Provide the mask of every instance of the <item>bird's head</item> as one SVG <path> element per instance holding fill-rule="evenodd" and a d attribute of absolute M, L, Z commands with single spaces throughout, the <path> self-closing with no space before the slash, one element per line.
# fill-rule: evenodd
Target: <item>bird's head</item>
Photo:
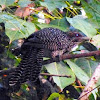
<path fill-rule="evenodd" d="M 78 32 L 68 32 L 68 36 L 71 40 L 73 42 L 79 42 L 88 41 L 89 39 L 89 38 L 85 36 Z"/>

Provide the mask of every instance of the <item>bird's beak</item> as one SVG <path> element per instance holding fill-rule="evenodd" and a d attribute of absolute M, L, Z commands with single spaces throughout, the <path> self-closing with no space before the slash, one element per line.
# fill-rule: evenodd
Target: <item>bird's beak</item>
<path fill-rule="evenodd" d="M 74 42 L 78 42 L 89 41 L 91 39 L 87 37 L 77 37 L 72 40 Z"/>
<path fill-rule="evenodd" d="M 87 37 L 81 37 L 82 41 L 83 40 L 89 41 L 91 39 Z"/>

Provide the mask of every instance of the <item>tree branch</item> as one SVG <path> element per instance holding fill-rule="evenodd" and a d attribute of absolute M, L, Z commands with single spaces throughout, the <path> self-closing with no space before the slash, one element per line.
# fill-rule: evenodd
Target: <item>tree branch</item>
<path fill-rule="evenodd" d="M 47 60 L 43 61 L 43 65 L 48 64 L 54 62 L 61 61 L 67 59 L 79 58 L 83 57 L 96 56 L 100 56 L 100 50 L 96 50 L 98 51 L 92 51 L 87 53 L 75 54 L 65 54 L 58 57 L 60 58 L 56 57 L 55 58 L 54 60 L 52 59 Z"/>
<path fill-rule="evenodd" d="M 79 100 L 88 100 L 88 98 L 91 93 L 95 88 L 96 84 L 100 78 L 100 63 L 96 68 L 94 73 L 93 74 L 91 78 L 88 82 L 86 86 L 78 99 Z M 97 87 L 96 86 L 96 88 L 97 88 Z"/>
<path fill-rule="evenodd" d="M 74 54 L 65 54 L 58 57 L 55 57 L 55 59 L 51 59 L 43 61 L 43 65 L 48 64 L 55 62 L 60 61 L 67 59 L 70 59 L 83 57 L 96 56 L 100 56 L 100 50 L 96 50 L 98 51 L 92 51 L 88 53 Z M 15 71 L 15 69 L 16 71 L 18 67 L 16 68 L 11 68 L 7 70 L 1 70 L 0 72 L 0 76 L 4 75 L 5 73 L 6 75 L 9 74 L 11 72 Z"/>

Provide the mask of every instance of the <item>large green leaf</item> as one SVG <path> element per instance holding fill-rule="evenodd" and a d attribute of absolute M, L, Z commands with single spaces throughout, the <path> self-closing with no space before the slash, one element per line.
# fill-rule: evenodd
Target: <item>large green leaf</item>
<path fill-rule="evenodd" d="M 35 25 L 33 23 L 27 22 L 23 20 L 19 19 L 15 16 L 8 14 L 1 14 L 0 16 L 0 20 L 1 22 L 5 22 L 6 33 L 7 35 L 10 39 L 10 41 L 11 41 L 21 38 L 26 38 L 27 37 L 35 31 Z"/>
<path fill-rule="evenodd" d="M 69 24 L 66 19 L 67 18 L 63 18 L 61 19 L 57 19 L 50 22 L 51 25 L 54 25 L 60 27 L 58 28 L 64 31 L 66 31 L 67 28 L 69 28 Z"/>
<path fill-rule="evenodd" d="M 4 5 L 8 6 L 14 4 L 14 1 L 16 0 L 0 0 L 0 5 Z"/>
<path fill-rule="evenodd" d="M 99 48 L 100 48 L 100 34 L 96 35 L 91 39 L 93 40 L 92 43 Z"/>
<path fill-rule="evenodd" d="M 43 28 L 54 27 L 52 28 L 57 28 L 63 31 L 67 31 L 69 27 L 69 25 L 65 18 L 61 18 L 63 19 L 57 19 L 50 22 L 50 24 L 37 24 L 41 29 Z"/>
<path fill-rule="evenodd" d="M 71 69 L 70 68 L 69 69 L 67 65 L 62 62 L 58 63 L 54 62 L 56 63 L 53 63 L 46 65 L 46 67 L 48 71 L 50 74 L 63 75 L 71 75 L 71 78 L 61 77 L 57 77 L 53 76 L 54 82 L 62 89 L 71 84 L 75 81 L 75 76 Z"/>
<path fill-rule="evenodd" d="M 86 73 L 90 78 L 92 75 L 99 63 L 90 59 L 82 58 L 77 58 L 79 59 L 75 59 L 75 63 L 85 72 L 86 72 Z"/>
<path fill-rule="evenodd" d="M 46 28 L 52 27 L 55 28 L 62 29 L 60 30 L 65 30 L 65 28 L 57 26 L 58 25 L 46 24 L 37 24 L 41 29 Z"/>
<path fill-rule="evenodd" d="M 99 64 L 99 62 L 94 61 L 90 59 L 80 58 L 78 59 L 76 59 L 75 62 L 89 77 L 91 77 L 95 71 L 96 68 Z M 94 92 L 93 90 L 92 92 L 94 96 L 95 98 L 96 96 L 96 94 L 98 91 L 96 88 Z M 100 80 L 98 80 L 98 82 L 94 85 L 96 86 L 100 85 Z"/>
<path fill-rule="evenodd" d="M 44 0 L 44 2 L 41 2 L 41 6 L 42 5 L 46 7 L 51 11 L 55 9 L 56 8 L 67 7 L 66 3 L 64 2 L 67 0 Z"/>
<path fill-rule="evenodd" d="M 97 32 L 95 28 L 88 22 L 83 18 L 80 16 L 76 16 L 73 18 L 69 18 L 67 17 L 68 22 L 74 27 L 77 29 L 78 29 L 88 36 L 89 37 L 91 38 L 92 37 L 95 35 L 96 35 Z"/>
<path fill-rule="evenodd" d="M 18 4 L 22 7 L 26 7 L 27 5 L 31 3 L 31 1 L 29 0 L 19 0 Z"/>
<path fill-rule="evenodd" d="M 41 29 L 44 28 L 49 28 L 50 27 L 57 28 L 63 31 L 67 31 L 68 30 L 63 27 L 57 26 L 58 25 L 46 24 L 38 24 L 38 25 Z"/>
<path fill-rule="evenodd" d="M 91 1 L 87 3 L 85 0 L 80 0 L 82 1 L 83 9 L 85 10 L 86 14 L 90 20 L 94 22 L 96 25 L 100 27 L 100 1 L 98 0 L 91 0 Z"/>
<path fill-rule="evenodd" d="M 65 60 L 73 71 L 79 80 L 83 82 L 83 84 L 85 84 L 86 85 L 89 79 L 88 75 L 78 66 L 73 62 L 69 60 Z"/>

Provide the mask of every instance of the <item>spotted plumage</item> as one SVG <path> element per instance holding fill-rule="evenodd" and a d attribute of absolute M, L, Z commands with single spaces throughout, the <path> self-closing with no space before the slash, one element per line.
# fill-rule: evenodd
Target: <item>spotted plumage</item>
<path fill-rule="evenodd" d="M 84 40 L 81 37 L 83 36 L 78 33 L 66 32 L 64 32 L 58 29 L 54 28 L 44 28 L 39 31 L 35 32 L 32 34 L 26 39 L 25 40 L 21 47 L 21 48 L 18 49 L 20 54 L 22 54 L 22 60 L 19 65 L 17 70 L 9 74 L 8 81 L 9 86 L 15 91 L 15 87 L 16 89 L 18 85 L 20 88 L 20 84 L 24 83 L 24 82 L 28 81 L 28 80 L 33 82 L 36 81 L 40 73 L 42 67 L 43 57 L 45 57 L 49 56 L 50 58 L 54 58 L 56 56 L 63 54 L 65 52 L 70 52 L 70 51 L 74 46 L 78 44 L 82 41 Z"/>
<path fill-rule="evenodd" d="M 56 28 L 45 28 L 41 30 L 36 32 L 35 32 L 28 37 L 23 44 L 21 48 L 22 55 L 23 54 L 25 53 L 25 49 L 27 51 L 26 47 L 29 48 L 29 46 L 32 46 L 36 48 L 42 48 L 46 50 L 51 51 L 50 53 L 52 54 L 53 53 L 56 51 L 58 52 L 59 51 L 63 51 L 63 53 L 66 52 L 70 52 L 72 48 L 84 40 L 80 37 L 84 37 L 80 34 L 75 32 L 64 32 Z"/>

